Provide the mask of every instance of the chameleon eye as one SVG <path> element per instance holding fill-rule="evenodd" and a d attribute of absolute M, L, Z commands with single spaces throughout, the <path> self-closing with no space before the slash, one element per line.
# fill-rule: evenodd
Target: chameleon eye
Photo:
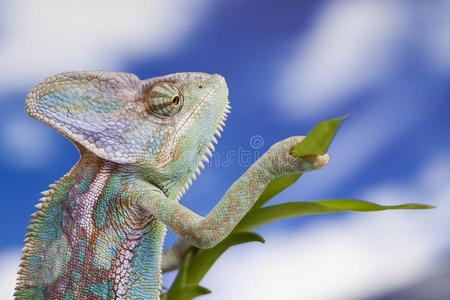
<path fill-rule="evenodd" d="M 183 105 L 183 96 L 180 90 L 173 84 L 169 82 L 162 82 L 154 85 L 150 87 L 150 89 L 144 92 L 144 97 L 146 106 L 149 111 L 159 116 L 165 117 L 169 117 L 174 115 L 180 111 Z"/>

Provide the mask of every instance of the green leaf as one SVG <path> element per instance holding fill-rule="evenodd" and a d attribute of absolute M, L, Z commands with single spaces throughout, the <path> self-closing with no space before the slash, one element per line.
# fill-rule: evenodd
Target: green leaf
<path fill-rule="evenodd" d="M 316 125 L 300 143 L 295 146 L 291 152 L 292 155 L 299 157 L 314 155 L 321 155 L 326 153 L 332 140 L 336 134 L 337 130 L 342 122 L 346 117 L 330 119 L 322 122 Z M 252 209 L 256 209 L 264 205 L 265 203 L 288 187 L 296 182 L 302 174 L 298 173 L 296 174 L 290 174 L 279 177 L 271 181 L 267 186 L 255 204 Z"/>
<path fill-rule="evenodd" d="M 315 214 L 337 212 L 341 210 L 333 210 L 324 206 L 315 203 L 309 202 L 290 202 L 266 207 L 263 207 L 253 211 L 249 212 L 237 226 L 236 229 L 237 231 L 243 230 L 245 231 L 262 225 L 286 218 L 304 215 L 308 215 Z"/>
<path fill-rule="evenodd" d="M 194 247 L 191 247 L 186 254 L 183 260 L 179 270 L 177 274 L 177 276 L 172 284 L 169 294 L 172 289 L 176 289 L 185 286 L 187 281 L 188 273 L 189 266 L 192 259 L 195 254 L 196 252 L 197 254 L 198 249 Z"/>
<path fill-rule="evenodd" d="M 316 201 L 316 203 L 328 208 L 333 209 L 345 210 L 359 212 L 364 212 L 377 211 L 399 209 L 431 209 L 436 207 L 431 205 L 415 203 L 410 203 L 398 205 L 381 205 L 374 203 L 366 201 L 355 199 L 329 199 L 325 200 Z"/>
<path fill-rule="evenodd" d="M 270 181 L 262 193 L 257 201 L 254 205 L 252 209 L 257 209 L 263 205 L 272 198 L 293 184 L 299 179 L 302 174 L 297 172 L 296 174 L 290 174 L 281 176 Z"/>
<path fill-rule="evenodd" d="M 200 296 L 212 293 L 211 292 L 210 290 L 204 287 L 197 285 L 187 285 L 189 286 L 184 286 L 175 288 L 170 290 L 167 294 L 163 295 L 162 300 L 190 300 L 199 296 Z"/>
<path fill-rule="evenodd" d="M 315 155 L 321 155 L 325 154 L 328 150 L 329 146 L 337 131 L 340 125 L 348 116 L 338 118 L 330 119 L 319 123 L 313 128 L 303 140 L 292 149 L 291 154 L 292 155 L 297 157 L 301 157 Z"/>
<path fill-rule="evenodd" d="M 214 247 L 210 249 L 200 249 L 196 254 L 190 261 L 188 272 L 187 284 L 192 285 L 198 284 L 206 274 L 218 258 L 228 249 L 233 246 L 240 244 L 251 242 L 259 242 L 264 243 L 264 239 L 258 234 L 251 232 L 236 232 L 230 234 L 227 238 L 220 243 Z"/>
<path fill-rule="evenodd" d="M 365 201 L 352 199 L 330 199 L 328 200 L 322 200 L 314 202 L 292 202 L 260 208 L 256 210 L 249 212 L 237 226 L 235 230 L 249 230 L 256 227 L 279 220 L 291 217 L 309 215 L 350 211 L 359 212 L 365 212 L 386 210 L 399 209 L 429 209 L 434 207 L 430 205 L 411 203 L 399 205 L 385 206 Z"/>

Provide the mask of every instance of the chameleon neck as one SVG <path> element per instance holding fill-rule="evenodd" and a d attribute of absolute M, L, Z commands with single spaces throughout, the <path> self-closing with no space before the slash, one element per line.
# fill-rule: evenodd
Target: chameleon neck
<path fill-rule="evenodd" d="M 160 291 L 160 273 L 161 251 L 166 227 L 131 204 L 127 194 L 127 184 L 133 173 L 123 171 L 119 166 L 98 158 L 88 152 L 84 152 L 80 161 L 68 174 L 51 186 L 50 190 L 42 194 L 46 195 L 37 206 L 38 210 L 34 215 L 26 238 L 25 254 L 22 261 L 16 294 L 16 299 L 158 299 Z"/>

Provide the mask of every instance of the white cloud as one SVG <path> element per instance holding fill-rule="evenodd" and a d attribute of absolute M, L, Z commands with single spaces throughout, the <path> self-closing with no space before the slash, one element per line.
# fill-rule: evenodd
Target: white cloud
<path fill-rule="evenodd" d="M 404 31 L 405 15 L 396 1 L 365 1 L 354 0 L 350 1 L 331 1 L 319 15 L 311 30 L 299 41 L 293 56 L 288 60 L 280 78 L 277 92 L 281 99 L 280 104 L 291 109 L 285 111 L 304 116 L 316 114 L 337 104 L 357 88 L 372 83 L 389 68 L 388 61 L 392 59 L 392 49 L 395 44 L 399 34 Z"/>
<path fill-rule="evenodd" d="M 206 1 L 200 0 L 181 1 L 171 0 L 145 1 L 141 0 L 127 1 L 98 0 L 92 1 L 69 1 L 45 0 L 39 1 L 27 0 L 11 1 L 1 3 L 0 13 L 2 29 L 0 34 L 0 85 L 2 90 L 25 86 L 55 72 L 84 69 L 105 69 L 112 70 L 119 69 L 125 59 L 138 56 L 153 56 L 169 53 L 178 49 L 191 31 L 205 18 L 205 13 L 208 6 Z"/>
<path fill-rule="evenodd" d="M 214 267 L 205 279 L 203 285 L 212 289 L 213 293 L 209 299 L 308 299 L 318 300 L 359 299 L 407 285 L 432 273 L 442 263 L 439 258 L 443 251 L 449 247 L 448 230 L 450 223 L 450 188 L 447 184 L 450 180 L 450 158 L 446 157 L 437 159 L 424 169 L 417 179 L 404 185 L 395 184 L 388 186 L 375 187 L 366 193 L 366 199 L 383 203 L 392 203 L 410 201 L 430 201 L 438 206 L 436 210 L 420 211 L 396 211 L 353 215 L 348 217 L 332 219 L 319 223 L 314 223 L 293 232 L 269 232 L 264 235 L 267 241 L 266 245 L 255 245 L 240 246 L 229 251 Z"/>
<path fill-rule="evenodd" d="M 11 249 L 7 250 L 0 251 L 0 268 L 1 272 L 0 281 L 0 291 L 1 299 L 7 300 L 8 299 L 13 299 L 14 288 L 15 286 L 16 275 L 19 268 L 20 256 L 20 251 L 16 249 Z"/>
<path fill-rule="evenodd" d="M 21 116 L 14 118 L 9 118 L 1 124 L 0 130 L 0 134 L 4 142 L 2 144 L 0 149 L 2 150 L 2 159 L 5 163 L 13 166 L 17 168 L 26 168 L 41 167 L 45 160 L 54 154 L 54 142 L 51 136 L 50 130 L 42 124 L 39 124 L 35 121 Z"/>
<path fill-rule="evenodd" d="M 425 12 L 422 16 L 420 29 L 419 27 L 418 30 L 424 37 L 424 41 L 420 44 L 423 46 L 430 64 L 437 70 L 443 72 L 450 72 L 450 56 L 447 54 L 450 53 L 450 36 L 449 32 L 450 24 L 450 0 L 441 0 L 431 4 L 429 3 L 419 7 L 419 9 Z"/>
<path fill-rule="evenodd" d="M 431 61 L 434 67 L 450 69 L 450 61 L 447 54 L 450 50 L 450 40 L 448 32 L 450 13 L 448 0 L 437 1 L 423 5 L 417 2 L 382 0 L 352 0 L 348 1 L 330 1 L 318 15 L 310 30 L 297 41 L 291 56 L 287 58 L 275 86 L 275 96 L 280 107 L 288 116 L 310 118 L 329 112 L 363 89 L 382 85 L 395 79 L 397 64 L 416 50 L 423 54 L 425 58 Z"/>

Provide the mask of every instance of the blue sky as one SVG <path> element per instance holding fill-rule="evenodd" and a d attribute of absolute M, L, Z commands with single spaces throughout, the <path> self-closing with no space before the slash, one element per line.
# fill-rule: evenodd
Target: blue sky
<path fill-rule="evenodd" d="M 23 110 L 24 97 L 34 83 L 56 72 L 71 70 L 96 69 L 132 72 L 143 78 L 183 71 L 201 71 L 223 74 L 229 86 L 232 111 L 216 150 L 222 165 L 208 165 L 182 200 L 185 205 L 204 216 L 246 168 L 233 156 L 228 167 L 223 165 L 223 158 L 235 151 L 250 151 L 254 156 L 263 153 L 272 143 L 292 135 L 305 134 L 315 123 L 326 118 L 350 114 L 330 150 L 332 162 L 325 170 L 304 176 L 298 184 L 278 197 L 274 202 L 341 197 L 356 197 L 382 203 L 425 202 L 438 205 L 438 210 L 422 212 L 387 212 L 365 215 L 347 215 L 294 219 L 264 227 L 261 231 L 267 239 L 267 245 L 249 245 L 231 250 L 204 281 L 214 292 L 214 299 L 270 299 L 271 293 L 284 291 L 286 299 L 331 299 L 368 298 L 405 287 L 432 274 L 440 266 L 449 267 L 450 238 L 446 229 L 449 225 L 450 133 L 450 1 L 394 1 L 390 0 L 308 1 L 153 1 L 92 1 L 88 4 L 47 0 L 36 1 L 0 1 L 0 180 L 2 187 L 0 222 L 0 268 L 13 274 L 0 279 L 0 294 L 10 295 L 19 253 L 27 224 L 41 191 L 66 172 L 78 160 L 78 153 L 70 143 L 43 125 L 27 117 Z M 252 147 L 251 141 L 256 135 L 265 141 L 260 147 Z M 279 278 L 268 285 L 263 284 L 274 275 Z"/>

